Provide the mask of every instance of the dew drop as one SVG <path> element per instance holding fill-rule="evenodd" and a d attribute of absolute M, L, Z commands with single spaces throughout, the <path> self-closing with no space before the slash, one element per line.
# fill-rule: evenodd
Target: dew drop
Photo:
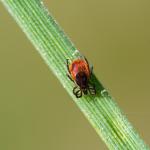
<path fill-rule="evenodd" d="M 80 55 L 79 50 L 76 49 L 73 53 L 72 55 L 75 56 L 79 56 Z"/>
<path fill-rule="evenodd" d="M 65 83 L 61 84 L 64 86 L 62 87 L 66 89 L 66 84 Z"/>
<path fill-rule="evenodd" d="M 105 89 L 101 91 L 101 95 L 105 97 L 105 96 L 109 96 L 108 91 Z"/>

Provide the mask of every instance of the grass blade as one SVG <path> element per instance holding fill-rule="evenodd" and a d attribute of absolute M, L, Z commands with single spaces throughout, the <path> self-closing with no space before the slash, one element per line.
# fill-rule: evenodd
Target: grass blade
<path fill-rule="evenodd" d="M 144 150 L 149 149 L 147 145 L 143 141 L 124 115 L 123 114 L 120 109 L 104 87 L 101 84 L 93 74 L 91 81 L 96 85 L 97 92 L 96 96 L 87 95 L 89 96 L 84 96 L 80 99 L 76 99 L 72 92 L 73 83 L 68 80 L 66 76 L 67 71 L 66 67 L 65 62 L 67 58 L 71 59 L 75 59 L 80 56 L 82 56 L 80 52 L 76 48 L 72 42 L 71 42 L 51 15 L 40 0 L 1 0 L 1 1 L 19 25 L 41 55 L 49 67 L 59 80 L 63 86 L 67 91 L 83 113 L 106 144 L 109 149 L 115 149 Z"/>

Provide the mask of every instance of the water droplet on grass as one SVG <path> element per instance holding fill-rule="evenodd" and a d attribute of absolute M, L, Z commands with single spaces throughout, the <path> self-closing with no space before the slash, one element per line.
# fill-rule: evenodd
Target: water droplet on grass
<path fill-rule="evenodd" d="M 72 55 L 75 56 L 79 56 L 80 55 L 79 50 L 76 49 L 73 53 Z"/>
<path fill-rule="evenodd" d="M 101 91 L 101 95 L 105 97 L 105 96 L 109 96 L 109 94 L 107 90 L 105 89 Z"/>

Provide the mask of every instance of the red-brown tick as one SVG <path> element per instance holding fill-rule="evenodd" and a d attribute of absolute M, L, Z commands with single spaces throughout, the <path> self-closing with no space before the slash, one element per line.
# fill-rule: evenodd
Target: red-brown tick
<path fill-rule="evenodd" d="M 95 95 L 96 93 L 95 85 L 91 85 L 90 82 L 90 78 L 92 74 L 93 66 L 91 69 L 88 62 L 86 58 L 84 56 L 84 59 L 79 58 L 73 61 L 69 64 L 69 59 L 67 59 L 67 67 L 69 74 L 67 74 L 67 75 L 71 81 L 73 81 L 76 85 L 73 89 L 73 91 L 74 95 L 78 98 L 82 97 L 82 93 L 84 93 L 86 95 L 88 94 L 88 90 L 91 95 Z"/>

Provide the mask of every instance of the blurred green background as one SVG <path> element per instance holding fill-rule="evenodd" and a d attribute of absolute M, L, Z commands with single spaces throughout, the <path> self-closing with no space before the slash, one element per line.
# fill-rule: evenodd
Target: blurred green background
<path fill-rule="evenodd" d="M 49 69 L 35 49 L 18 26 L 13 19 L 0 3 L 0 149 L 3 150 L 107 150 L 106 146 L 99 138 L 91 126 L 76 106 L 69 96 Z M 44 0 L 45 4 L 59 23 L 75 44 L 94 66 L 94 70 L 97 76 L 116 99 L 117 102 L 147 144 L 150 144 L 150 108 L 149 110 L 150 102 L 150 41 L 150 0 L 128 0 L 124 1 L 116 0 L 75 0 L 77 1 L 69 0 L 58 1 L 54 0 Z"/>

